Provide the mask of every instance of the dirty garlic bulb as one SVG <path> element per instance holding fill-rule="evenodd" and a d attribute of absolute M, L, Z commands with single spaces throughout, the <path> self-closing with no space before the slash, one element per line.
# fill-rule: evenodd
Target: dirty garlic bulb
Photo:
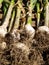
<path fill-rule="evenodd" d="M 6 47 L 6 42 L 2 42 L 0 45 L 2 50 L 6 49 L 7 45 Z"/>
<path fill-rule="evenodd" d="M 33 38 L 35 34 L 35 30 L 30 24 L 26 24 L 25 29 L 28 35 L 32 38 Z"/>
<path fill-rule="evenodd" d="M 41 32 L 47 32 L 45 33 L 49 34 L 49 28 L 46 26 L 41 26 L 37 29 Z"/>
<path fill-rule="evenodd" d="M 28 46 L 23 43 L 19 42 L 20 43 L 15 44 L 15 47 L 22 50 L 22 52 L 24 52 L 27 56 L 29 54 L 30 50 Z"/>

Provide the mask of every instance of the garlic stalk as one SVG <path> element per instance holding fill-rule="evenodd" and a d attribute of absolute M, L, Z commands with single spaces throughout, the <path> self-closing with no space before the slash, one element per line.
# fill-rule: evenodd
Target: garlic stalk
<path fill-rule="evenodd" d="M 35 34 L 35 31 L 33 27 L 31 26 L 32 22 L 32 11 L 34 8 L 37 1 L 38 0 L 30 0 L 29 10 L 28 14 L 28 18 L 27 23 L 25 27 L 25 29 L 27 33 L 27 35 L 28 33 L 30 37 L 33 38 Z"/>
<path fill-rule="evenodd" d="M 40 3 L 37 3 L 37 28 L 39 26 L 40 18 Z"/>
<path fill-rule="evenodd" d="M 3 0 L 0 0 L 0 8 L 1 8 Z"/>
<path fill-rule="evenodd" d="M 46 12 L 45 17 L 46 15 L 45 20 L 45 26 L 49 27 L 49 4 L 48 0 L 46 0 L 47 4 L 46 5 Z"/>
<path fill-rule="evenodd" d="M 7 27 L 9 23 L 9 20 L 11 16 L 12 8 L 13 10 L 14 0 L 11 0 L 11 1 L 7 14 L 3 24 L 2 25 L 1 27 L 0 25 L 0 35 L 4 37 L 7 32 Z"/>
<path fill-rule="evenodd" d="M 8 8 L 10 4 L 6 1 L 3 1 L 3 14 L 4 16 L 3 15 L 4 19 L 7 13 L 8 9 Z"/>
<path fill-rule="evenodd" d="M 14 26 L 12 32 L 12 36 L 13 34 L 14 38 L 18 38 L 18 41 L 20 39 L 20 35 L 17 31 L 17 28 L 18 30 L 20 20 L 21 10 L 22 0 L 21 1 L 19 0 L 18 1 L 17 12 L 15 21 Z M 16 32 L 17 32 L 18 33 L 16 33 Z M 17 37 L 16 35 L 17 34 Z"/>
<path fill-rule="evenodd" d="M 15 8 L 13 11 L 11 20 L 9 26 L 8 32 L 10 32 L 11 31 L 14 20 L 15 14 Z"/>
<path fill-rule="evenodd" d="M 29 12 L 28 17 L 27 24 L 32 24 L 32 11 L 34 8 L 36 4 L 37 0 L 30 0 L 29 10 L 28 14 Z"/>
<path fill-rule="evenodd" d="M 13 8 L 14 2 L 14 0 L 11 0 L 11 2 L 7 13 L 6 17 L 2 26 L 5 28 L 8 26 L 10 17 L 11 17 L 11 13 Z"/>
<path fill-rule="evenodd" d="M 22 1 L 18 0 L 17 12 L 16 18 L 14 26 L 14 29 L 17 29 L 19 26 L 20 19 L 21 11 L 21 7 Z"/>
<path fill-rule="evenodd" d="M 47 32 L 48 35 L 49 33 L 49 27 L 48 29 L 49 25 L 49 4 L 48 0 L 44 1 L 46 2 L 45 6 L 46 4 L 45 10 L 46 8 L 45 19 L 45 25 L 43 26 L 41 26 L 37 29 L 41 32 Z"/>

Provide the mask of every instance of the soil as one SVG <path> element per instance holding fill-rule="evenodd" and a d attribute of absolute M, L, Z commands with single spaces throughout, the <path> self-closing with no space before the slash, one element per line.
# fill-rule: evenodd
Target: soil
<path fill-rule="evenodd" d="M 35 38 L 37 47 L 35 48 L 39 48 L 38 49 L 41 53 L 44 61 L 45 63 L 45 65 L 49 65 L 49 34 L 48 34 L 45 32 L 42 33 L 42 32 L 37 31 L 35 35 Z"/>
<path fill-rule="evenodd" d="M 26 30 L 21 30 L 23 31 L 19 31 L 20 37 L 20 39 L 17 38 L 17 33 L 19 32 L 15 33 L 15 36 L 10 33 L 9 33 L 4 37 L 6 38 L 2 38 L 0 35 L 0 45 L 2 42 L 6 42 L 6 46 L 8 46 L 4 49 L 3 50 L 1 46 L 0 49 L 1 47 L 0 52 L 0 65 L 49 65 L 49 35 L 45 32 L 46 33 L 42 33 L 37 30 L 34 38 L 32 39 L 33 38 L 29 38 L 28 34 L 24 31 Z M 21 45 L 21 46 L 20 47 L 20 45 Z"/>

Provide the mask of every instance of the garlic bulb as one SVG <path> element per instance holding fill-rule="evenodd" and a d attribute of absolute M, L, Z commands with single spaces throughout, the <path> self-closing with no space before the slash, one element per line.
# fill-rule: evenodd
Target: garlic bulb
<path fill-rule="evenodd" d="M 29 47 L 23 43 L 20 43 L 20 42 L 15 45 L 15 46 L 23 51 L 24 51 L 24 53 L 28 55 L 30 50 L 29 51 Z"/>
<path fill-rule="evenodd" d="M 27 33 L 28 35 L 29 33 L 29 36 L 33 38 L 35 34 L 35 30 L 34 29 L 30 24 L 26 24 L 25 29 Z"/>
<path fill-rule="evenodd" d="M 12 34 L 14 37 L 14 39 L 20 40 L 20 33 L 16 31 L 18 30 L 16 29 L 14 29 L 12 33 Z"/>
<path fill-rule="evenodd" d="M 2 42 L 1 44 L 1 48 L 3 51 L 6 47 L 6 42 Z"/>
<path fill-rule="evenodd" d="M 4 37 L 5 37 L 6 32 L 7 34 L 7 29 L 3 28 L 5 27 L 0 26 L 0 35 Z"/>
<path fill-rule="evenodd" d="M 41 26 L 37 29 L 41 32 L 47 32 L 48 35 L 49 33 L 49 28 L 46 26 Z"/>

